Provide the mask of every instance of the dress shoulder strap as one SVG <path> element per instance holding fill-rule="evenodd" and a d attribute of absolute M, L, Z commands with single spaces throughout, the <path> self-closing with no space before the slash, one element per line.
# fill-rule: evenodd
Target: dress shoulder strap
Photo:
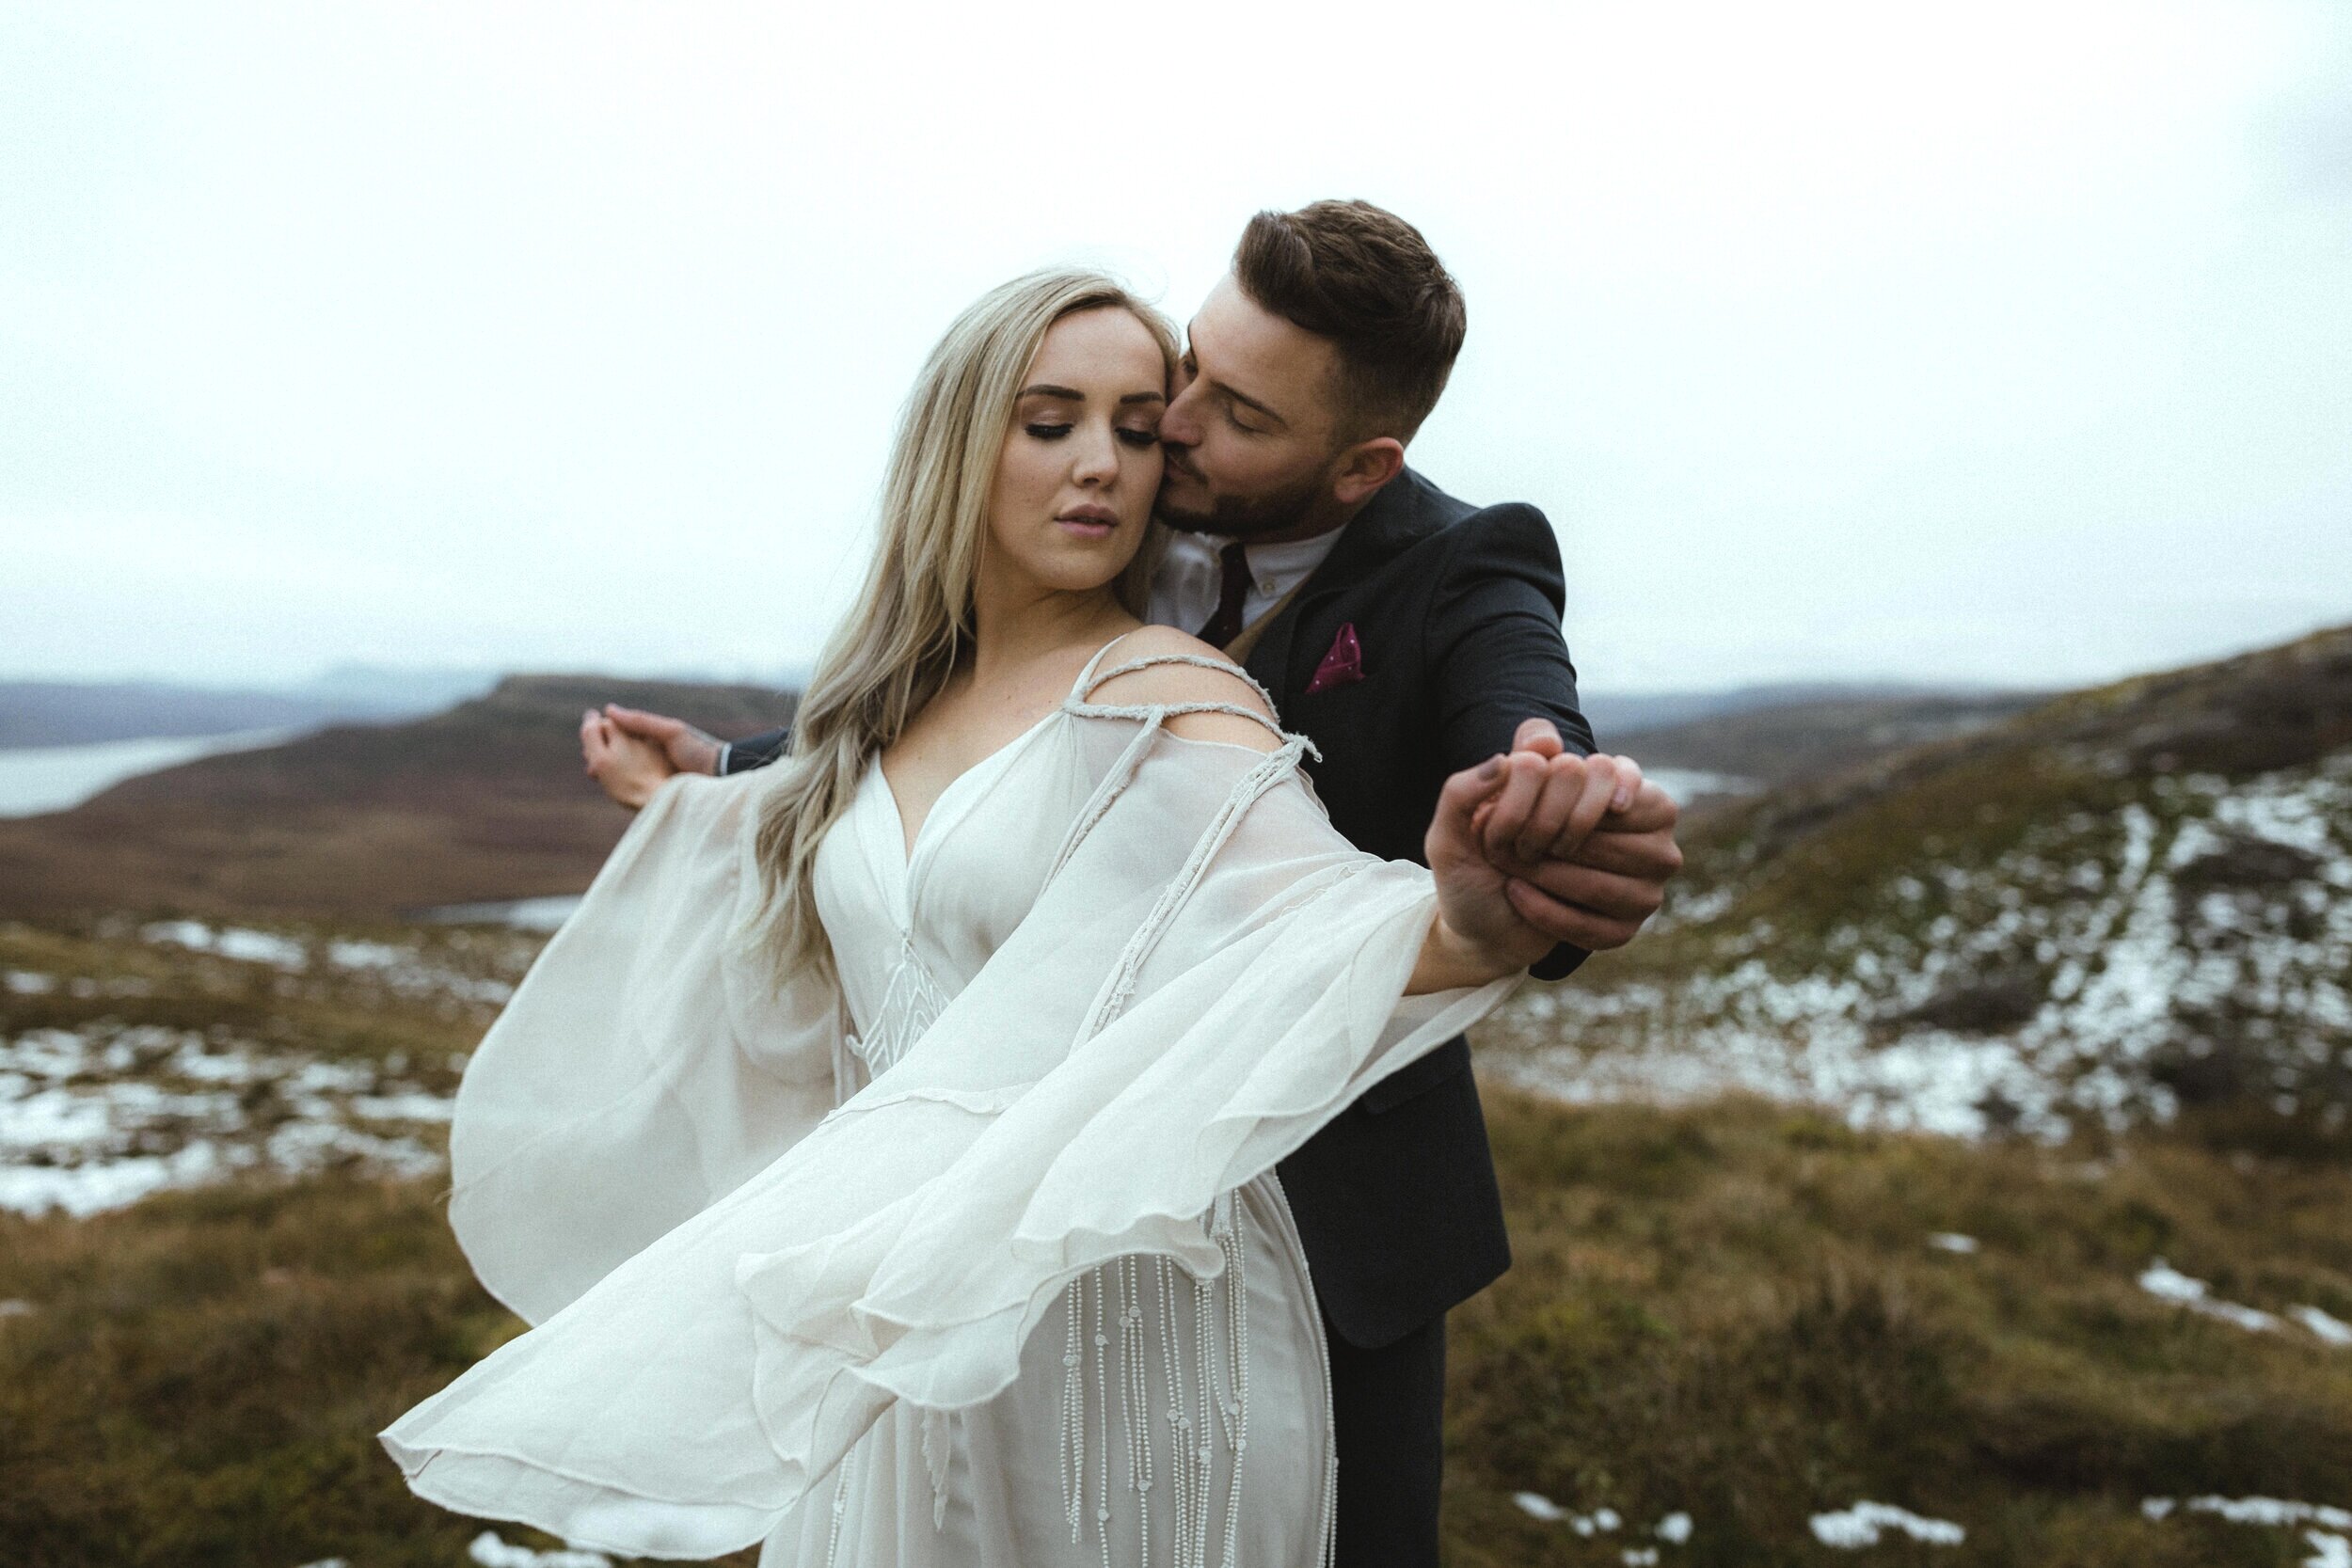
<path fill-rule="evenodd" d="M 1071 700 L 1081 699 L 1089 694 L 1100 678 L 1094 673 L 1104 656 L 1136 628 L 1131 628 L 1129 632 L 1122 632 L 1096 650 L 1080 673 L 1068 694 Z"/>
<path fill-rule="evenodd" d="M 1165 653 L 1136 657 L 1097 673 L 1091 661 L 1067 705 L 1083 712 L 1140 718 L 1214 711 L 1248 718 L 1265 725 L 1279 742 L 1290 738 L 1276 720 L 1257 709 L 1232 703 L 1205 702 L 1114 705 L 1096 704 L 1089 700 L 1095 687 L 1120 674 L 1158 664 L 1185 663 L 1223 671 L 1248 683 L 1264 699 L 1267 709 L 1276 706 L 1269 693 L 1243 667 L 1229 660 L 1184 653 Z"/>

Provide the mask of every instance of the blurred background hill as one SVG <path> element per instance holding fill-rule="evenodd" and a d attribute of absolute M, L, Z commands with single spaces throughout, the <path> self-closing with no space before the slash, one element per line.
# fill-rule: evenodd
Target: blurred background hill
<path fill-rule="evenodd" d="M 335 723 L 279 744 L 202 758 L 121 782 L 68 810 L 0 822 L 0 915 L 120 909 L 400 916 L 432 906 L 580 892 L 618 837 L 627 818 L 582 777 L 577 731 L 582 709 L 607 701 L 694 714 L 703 727 L 726 739 L 789 721 L 791 695 L 758 688 L 549 674 L 505 676 L 485 693 L 421 718 Z"/>

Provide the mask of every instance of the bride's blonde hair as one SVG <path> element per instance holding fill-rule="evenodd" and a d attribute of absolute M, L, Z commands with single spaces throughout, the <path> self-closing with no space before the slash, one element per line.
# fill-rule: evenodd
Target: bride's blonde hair
<path fill-rule="evenodd" d="M 963 311 L 932 350 L 901 413 L 882 494 L 878 545 L 856 601 L 827 641 L 797 710 L 788 749 L 760 799 L 755 846 L 763 894 L 744 933 L 765 948 L 782 974 L 812 961 L 830 968 L 833 957 L 815 906 L 811 873 L 818 846 L 848 805 L 868 758 L 893 742 L 942 687 L 975 638 L 974 589 L 995 474 L 1022 381 L 1049 328 L 1066 316 L 1098 309 L 1124 309 L 1149 328 L 1172 373 L 1179 349 L 1168 320 L 1106 273 L 1049 268 L 1001 284 Z M 1142 546 L 1113 585 L 1118 601 L 1139 619 L 1145 617 L 1151 575 L 1166 543 L 1164 524 L 1148 522 Z"/>

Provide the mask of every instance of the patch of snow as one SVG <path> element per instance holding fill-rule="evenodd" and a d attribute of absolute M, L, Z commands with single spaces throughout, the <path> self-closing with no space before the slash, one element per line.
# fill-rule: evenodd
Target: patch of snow
<path fill-rule="evenodd" d="M 2197 1312 L 2228 1322 L 2251 1332 L 2268 1332 L 2281 1327 L 2280 1320 L 2272 1314 L 2252 1307 L 2211 1297 L 2207 1283 L 2173 1270 L 2160 1258 L 2138 1276 L 2138 1284 L 2146 1291 Z"/>
<path fill-rule="evenodd" d="M 2305 1305 L 2290 1308 L 2288 1315 L 2303 1324 L 2309 1331 L 2330 1346 L 2341 1347 L 2352 1346 L 2352 1325 L 2315 1307 Z"/>
<path fill-rule="evenodd" d="M 1964 1542 L 1964 1528 L 1956 1523 L 1923 1517 L 1901 1508 L 1865 1500 L 1847 1510 L 1812 1515 L 1810 1522 L 1812 1532 L 1822 1544 L 1842 1549 L 1856 1549 L 1877 1544 L 1887 1528 L 1894 1528 L 1926 1544 L 1954 1545 Z"/>
<path fill-rule="evenodd" d="M 453 1115 L 453 1100 L 418 1090 L 410 1090 L 396 1094 L 355 1097 L 349 1103 L 352 1114 L 373 1120 L 401 1120 L 449 1123 Z"/>
<path fill-rule="evenodd" d="M 328 943 L 327 958 L 329 962 L 343 969 L 389 969 L 408 960 L 414 956 L 411 949 L 384 942 L 352 939 L 336 939 Z"/>
<path fill-rule="evenodd" d="M 1677 1512 L 1664 1516 L 1655 1528 L 1655 1533 L 1661 1539 L 1673 1544 L 1682 1544 L 1691 1538 L 1693 1527 L 1692 1517 L 1688 1513 Z"/>
<path fill-rule="evenodd" d="M 2301 1568 L 2352 1568 L 2352 1538 L 2337 1531 L 2352 1530 L 2352 1510 L 2261 1497 L 2234 1498 L 2209 1496 L 2180 1502 L 2170 1498 L 2145 1497 L 2140 1508 L 2146 1518 L 2160 1522 L 2177 1510 L 2210 1513 L 2236 1523 L 2262 1528 L 2326 1527 L 2303 1529 L 2303 1539 L 2314 1553 L 2302 1560 Z"/>
<path fill-rule="evenodd" d="M 1653 1568 L 1659 1561 L 1659 1552 L 1655 1547 L 1625 1548 L 1621 1554 L 1622 1562 L 1629 1568 Z"/>
<path fill-rule="evenodd" d="M 580 904 L 582 895 L 550 895 L 515 900 L 446 906 L 423 911 L 421 918 L 442 923 L 495 924 L 524 931 L 553 933 Z"/>
<path fill-rule="evenodd" d="M 0 1318 L 32 1315 L 37 1309 L 33 1302 L 21 1298 L 9 1298 L 0 1301 Z"/>
<path fill-rule="evenodd" d="M 1588 1514 L 1576 1513 L 1534 1492 L 1519 1492 L 1513 1495 L 1515 1503 L 1531 1516 L 1547 1523 L 1566 1522 L 1579 1536 L 1588 1537 L 1619 1529 L 1623 1523 L 1622 1516 L 1611 1508 L 1604 1506 Z"/>
<path fill-rule="evenodd" d="M 2352 1052 L 2352 751 L 2317 764 L 2243 781 L 2162 778 L 2119 810 L 2044 820 L 1984 863 L 1938 861 L 1939 846 L 1923 838 L 1914 868 L 1857 893 L 1858 908 L 1796 959 L 1766 921 L 1738 924 L 1735 912 L 1770 863 L 1675 898 L 1660 927 L 1712 927 L 1717 961 L 1668 979 L 1527 987 L 1486 1024 L 1482 1063 L 1518 1086 L 1572 1101 L 1686 1102 L 1737 1090 L 1839 1109 L 1853 1126 L 1979 1136 L 2009 1129 L 2055 1142 L 2084 1124 L 2122 1131 L 2178 1116 L 2166 1065 L 2213 1053 L 2217 1037 L 2261 1069 L 2276 1104 L 2301 1106 L 2316 1094 L 2332 1109 L 2342 1066 Z M 2027 1013 L 1983 1032 L 1945 1027 L 1942 1002 L 2006 982 Z M 2229 866 L 2247 850 L 2306 857 L 2310 868 L 2286 879 Z"/>
<path fill-rule="evenodd" d="M 2352 1529 L 2352 1510 L 2262 1497 L 2229 1498 L 2210 1495 L 2185 1500 L 2178 1505 L 2185 1511 L 2211 1513 L 2234 1523 L 2277 1528 L 2314 1524 L 2333 1529 Z M 2151 1499 L 2143 1504 L 2143 1513 L 2159 1501 L 2170 1506 L 2169 1499 Z"/>
<path fill-rule="evenodd" d="M 468 1002 L 501 1006 L 512 998 L 514 984 L 504 979 L 466 974 L 428 960 L 421 947 L 369 940 L 336 938 L 324 944 L 325 963 L 348 974 L 370 974 L 401 995 L 421 997 L 446 996 Z M 294 937 L 231 926 L 215 928 L 193 918 L 151 923 L 139 933 L 150 943 L 175 945 L 240 961 L 265 964 L 292 973 L 308 972 L 310 949 Z"/>
<path fill-rule="evenodd" d="M 43 1028 L 0 1040 L 0 1210 L 33 1214 L 57 1211 L 78 1217 L 134 1203 L 159 1190 L 213 1181 L 256 1168 L 298 1175 L 347 1160 L 394 1175 L 427 1175 L 444 1167 L 442 1152 L 415 1135 L 369 1124 L 446 1124 L 453 1101 L 412 1083 L 386 1082 L 377 1068 L 156 1025 L 99 1021 L 77 1029 Z"/>
<path fill-rule="evenodd" d="M 49 993 L 56 988 L 57 981 L 55 975 L 38 972 L 10 970 L 5 974 L 6 989 L 16 994 L 34 995 Z"/>
<path fill-rule="evenodd" d="M 575 1548 L 539 1552 L 527 1547 L 506 1544 L 495 1530 L 484 1530 L 469 1545 L 469 1558 L 482 1568 L 612 1568 L 612 1560 L 601 1553 Z"/>
<path fill-rule="evenodd" d="M 1938 1232 L 1929 1235 L 1928 1244 L 1939 1249 L 1959 1254 L 1973 1254 L 1979 1250 L 1979 1243 L 1974 1237 L 1955 1232 Z"/>
<path fill-rule="evenodd" d="M 308 949 L 301 942 L 279 934 L 244 927 L 227 927 L 216 929 L 194 919 L 152 923 L 141 930 L 142 938 L 151 943 L 167 943 L 212 953 L 236 961 L 264 964 L 289 971 L 301 971 L 308 966 Z"/>
<path fill-rule="evenodd" d="M 513 996 L 513 985 L 501 979 L 469 975 L 429 961 L 419 948 L 380 942 L 339 939 L 328 944 L 328 962 L 346 972 L 373 974 L 396 992 L 411 996 L 448 995 L 473 1002 L 502 1004 Z"/>

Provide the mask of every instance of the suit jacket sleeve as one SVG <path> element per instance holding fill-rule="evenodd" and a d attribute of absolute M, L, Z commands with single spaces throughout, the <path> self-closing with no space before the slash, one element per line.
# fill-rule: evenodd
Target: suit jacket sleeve
<path fill-rule="evenodd" d="M 1486 508 L 1447 530 L 1451 544 L 1431 605 L 1426 641 L 1436 676 L 1443 772 L 1452 773 L 1510 749 L 1518 724 L 1531 716 L 1551 719 L 1567 749 L 1584 755 L 1596 750 L 1593 733 L 1578 705 L 1575 671 L 1564 640 L 1565 579 L 1556 538 L 1541 511 L 1521 503 Z M 1573 971 L 1588 954 L 1564 942 L 1529 968 L 1536 979 L 1556 980 Z"/>
<path fill-rule="evenodd" d="M 788 745 L 790 729 L 788 725 L 731 742 L 723 756 L 723 773 L 729 774 L 743 772 L 772 763 L 784 754 Z"/>

